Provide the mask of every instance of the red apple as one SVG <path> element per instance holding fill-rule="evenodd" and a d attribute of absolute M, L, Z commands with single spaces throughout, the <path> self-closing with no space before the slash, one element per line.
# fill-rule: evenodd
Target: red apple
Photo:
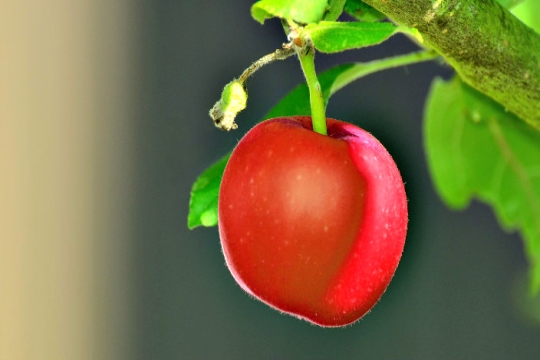
<path fill-rule="evenodd" d="M 322 326 L 343 326 L 359 319 L 374 306 L 389 284 L 399 262 L 404 246 L 408 220 L 406 195 L 400 174 L 391 156 L 376 138 L 356 126 L 333 119 L 327 119 L 328 137 L 312 131 L 311 117 L 286 117 L 264 121 L 249 131 L 233 151 L 224 173 L 220 189 L 218 222 L 221 241 L 227 265 L 239 285 L 248 293 L 275 308 Z"/>

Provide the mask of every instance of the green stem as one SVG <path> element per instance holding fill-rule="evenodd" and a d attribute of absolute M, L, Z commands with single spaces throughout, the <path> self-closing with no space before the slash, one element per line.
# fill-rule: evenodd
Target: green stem
<path fill-rule="evenodd" d="M 339 75 L 332 84 L 330 91 L 330 96 L 347 85 L 367 75 L 383 70 L 416 63 L 432 60 L 438 57 L 440 55 L 433 51 L 422 51 L 378 60 L 365 63 L 357 63 Z"/>
<path fill-rule="evenodd" d="M 363 0 L 368 4 L 390 17 L 394 22 L 416 28 L 420 33 L 426 44 L 441 54 L 456 70 L 464 81 L 481 92 L 491 97 L 534 127 L 540 130 L 540 35 L 519 20 L 494 0 L 415 0 Z"/>
<path fill-rule="evenodd" d="M 315 51 L 313 47 L 308 45 L 305 49 L 300 50 L 298 54 L 302 69 L 304 73 L 309 91 L 312 121 L 314 131 L 324 135 L 327 135 L 325 107 L 324 101 L 321 89 L 315 69 L 314 58 Z"/>

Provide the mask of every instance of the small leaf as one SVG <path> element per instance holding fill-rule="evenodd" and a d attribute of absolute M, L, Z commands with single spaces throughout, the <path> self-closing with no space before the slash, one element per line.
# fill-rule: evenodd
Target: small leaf
<path fill-rule="evenodd" d="M 347 0 L 344 9 L 347 13 L 355 18 L 360 21 L 370 22 L 379 21 L 387 17 L 386 15 L 380 12 L 369 5 L 365 4 L 363 1 L 357 0 Z"/>
<path fill-rule="evenodd" d="M 311 24 L 305 27 L 305 31 L 311 38 L 317 50 L 327 53 L 334 53 L 352 49 L 356 49 L 381 43 L 395 33 L 396 26 L 388 22 L 378 23 L 346 22 L 331 22 L 323 21 L 316 24 Z"/>
<path fill-rule="evenodd" d="M 209 227 L 217 225 L 217 204 L 220 184 L 222 176 L 230 154 L 228 154 L 203 172 L 195 182 L 192 188 L 189 207 L 188 222 L 188 228 L 192 229 L 198 226 L 204 226 Z"/>
<path fill-rule="evenodd" d="M 435 80 L 427 103 L 425 125 L 425 146 L 429 167 L 437 190 L 448 206 L 455 208 L 462 208 L 468 205 L 473 197 L 491 205 L 502 227 L 508 230 L 519 230 L 524 240 L 525 248 L 531 267 L 531 289 L 536 292 L 540 289 L 540 132 L 525 124 L 494 101 L 466 85 L 457 78 L 450 82 L 445 82 L 439 79 Z"/>
<path fill-rule="evenodd" d="M 328 0 L 261 0 L 252 5 L 251 12 L 253 18 L 263 24 L 266 19 L 274 17 L 293 20 L 299 23 L 306 24 L 317 22 L 322 19 L 327 9 Z"/>

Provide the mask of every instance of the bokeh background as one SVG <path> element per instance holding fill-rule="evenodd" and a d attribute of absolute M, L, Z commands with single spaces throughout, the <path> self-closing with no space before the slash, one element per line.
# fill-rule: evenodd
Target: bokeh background
<path fill-rule="evenodd" d="M 464 212 L 449 211 L 434 193 L 422 147 L 422 115 L 425 98 L 433 76 L 451 77 L 452 69 L 433 63 L 410 66 L 372 75 L 342 90 L 330 102 L 327 115 L 354 123 L 375 134 L 393 155 L 403 173 L 410 204 L 410 228 L 404 255 L 394 280 L 378 305 L 361 321 L 344 329 L 322 329 L 280 314 L 242 292 L 225 267 L 216 228 L 188 230 L 186 224 L 190 186 L 199 174 L 231 148 L 286 92 L 304 80 L 294 58 L 266 67 L 249 80 L 249 106 L 237 119 L 240 129 L 228 134 L 215 129 L 207 114 L 224 85 L 252 62 L 280 46 L 286 40 L 277 20 L 261 26 L 250 18 L 250 1 L 116 0 L 51 0 L 46 2 L 22 0 L 0 2 L 0 360 L 30 359 L 515 359 L 540 358 L 540 327 L 520 310 L 518 286 L 527 267 L 519 236 L 501 231 L 490 209 L 476 201 Z M 380 46 L 338 55 L 316 57 L 319 71 L 343 61 L 364 61 L 416 50 L 412 43 L 400 35 Z"/>

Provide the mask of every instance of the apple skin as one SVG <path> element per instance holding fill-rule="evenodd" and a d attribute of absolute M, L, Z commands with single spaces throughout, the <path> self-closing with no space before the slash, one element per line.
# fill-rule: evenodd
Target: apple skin
<path fill-rule="evenodd" d="M 274 308 L 324 327 L 344 326 L 358 320 L 374 306 L 388 286 L 399 263 L 405 242 L 408 218 L 407 201 L 403 182 L 395 163 L 383 145 L 369 133 L 351 124 L 327 118 L 328 137 L 312 131 L 311 117 L 284 117 L 265 121 L 257 125 L 242 138 L 233 152 L 227 165 L 221 183 L 218 206 L 218 227 L 226 263 L 236 281 L 245 291 Z"/>

